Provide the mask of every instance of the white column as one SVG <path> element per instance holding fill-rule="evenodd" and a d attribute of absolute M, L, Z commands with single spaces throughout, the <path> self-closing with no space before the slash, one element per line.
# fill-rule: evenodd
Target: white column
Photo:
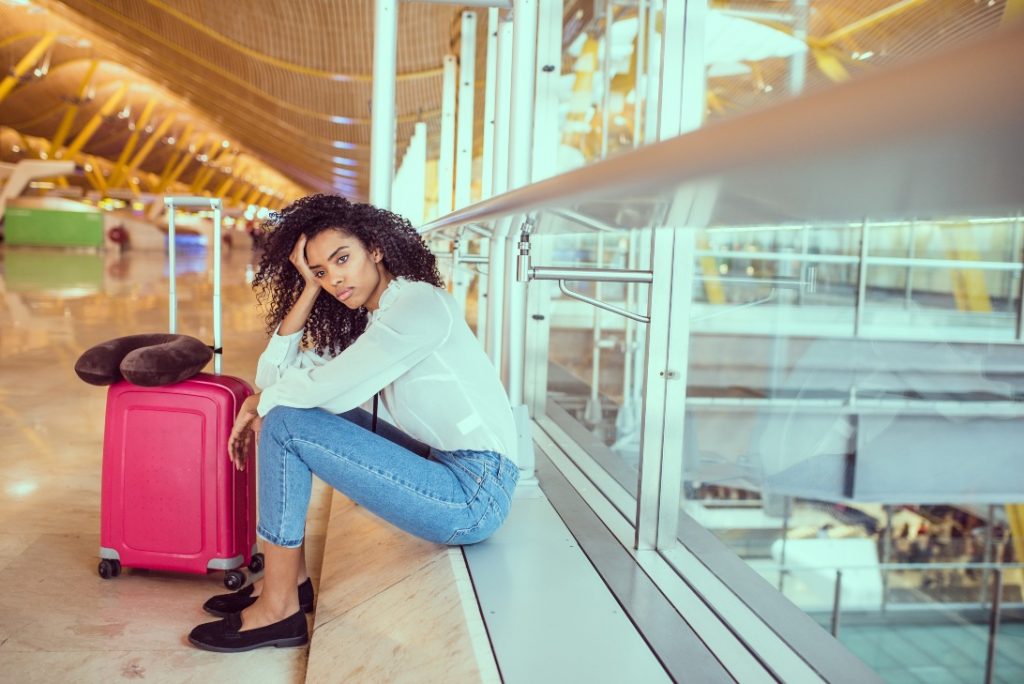
<path fill-rule="evenodd" d="M 493 163 L 493 194 L 498 195 L 508 191 L 509 143 L 511 112 L 511 94 L 513 59 L 512 55 L 513 41 L 513 23 L 508 12 L 502 12 L 498 24 L 496 78 L 495 109 L 495 133 Z"/>
<path fill-rule="evenodd" d="M 647 68 L 645 76 L 644 122 L 644 145 L 650 144 L 658 140 L 659 116 L 660 109 L 659 98 L 661 79 L 662 40 L 663 32 L 658 31 L 658 19 L 663 4 L 662 0 L 640 0 L 650 3 L 647 15 Z"/>
<path fill-rule="evenodd" d="M 397 50 L 397 15 L 398 9 L 396 0 L 375 0 L 374 60 L 373 65 L 371 143 L 370 203 L 381 208 L 390 209 L 395 157 L 395 135 L 396 129 L 395 100 Z"/>
<path fill-rule="evenodd" d="M 806 71 L 806 63 L 808 56 L 807 51 L 801 51 L 790 58 L 789 88 L 791 95 L 798 95 L 804 90 Z M 793 22 L 793 38 L 802 41 L 806 41 L 809 21 L 809 0 L 793 0 L 792 4 Z"/>
<path fill-rule="evenodd" d="M 480 199 L 487 199 L 493 195 L 494 158 L 495 140 L 495 123 L 497 72 L 497 62 L 499 10 L 493 7 L 488 10 L 486 66 L 484 104 L 483 143 L 481 166 L 481 190 Z"/>
<path fill-rule="evenodd" d="M 392 211 L 409 219 L 413 226 L 421 225 L 425 219 L 425 210 L 427 139 L 426 123 L 417 122 L 395 178 L 392 207 Z"/>
<path fill-rule="evenodd" d="M 535 75 L 537 40 L 538 0 L 513 0 L 513 53 L 511 95 L 511 124 L 509 137 L 508 160 L 509 175 L 508 184 L 510 190 L 529 184 L 531 178 L 534 104 L 535 96 Z"/>
<path fill-rule="evenodd" d="M 561 67 L 563 0 L 539 0 L 539 18 L 537 35 L 536 86 L 534 113 L 533 153 L 531 181 L 535 182 L 556 174 L 560 132 L 558 109 L 558 89 Z"/>
<path fill-rule="evenodd" d="M 660 94 L 659 139 L 664 140 L 700 128 L 706 106 L 706 85 L 704 47 L 707 12 L 707 0 L 678 0 L 666 3 L 664 14 L 664 30 L 662 50 L 662 73 Z"/>
<path fill-rule="evenodd" d="M 454 56 L 448 55 L 443 58 L 443 73 L 441 131 L 438 170 L 438 216 L 444 216 L 452 212 L 453 207 L 454 160 L 457 73 L 457 62 Z"/>
<path fill-rule="evenodd" d="M 509 12 L 500 12 L 498 25 L 495 106 L 495 132 L 493 162 L 493 195 L 500 195 L 508 190 L 508 164 L 511 103 L 513 24 Z M 510 219 L 500 219 L 495 225 L 488 249 L 487 324 L 484 330 L 484 340 L 485 348 L 492 362 L 499 371 L 502 366 L 505 275 L 506 230 Z"/>
<path fill-rule="evenodd" d="M 471 204 L 471 191 L 473 171 L 473 151 L 475 78 L 476 16 L 475 12 L 463 12 L 461 19 L 461 37 L 459 63 L 458 84 L 457 139 L 455 189 L 455 199 L 454 208 L 459 209 Z"/>

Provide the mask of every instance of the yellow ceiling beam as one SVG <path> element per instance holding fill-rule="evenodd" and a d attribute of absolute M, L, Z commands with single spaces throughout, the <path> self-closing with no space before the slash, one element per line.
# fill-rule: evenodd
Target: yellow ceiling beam
<path fill-rule="evenodd" d="M 138 168 L 151 152 L 156 143 L 163 137 L 167 130 L 176 118 L 177 114 L 173 113 L 164 119 L 154 132 L 150 136 L 140 149 L 128 164 L 127 168 L 124 173 L 124 177 L 131 177 Z"/>
<path fill-rule="evenodd" d="M 139 118 L 135 123 L 131 135 L 122 150 L 115 164 L 115 169 L 109 182 L 111 186 L 116 187 L 122 185 L 129 157 L 134 153 L 139 138 L 141 134 L 148 122 L 158 102 L 158 97 L 151 97 L 145 106 Z"/>
<path fill-rule="evenodd" d="M 175 146 L 157 180 L 155 184 L 152 185 L 152 189 L 157 190 L 164 187 L 167 180 L 176 166 L 183 156 L 187 154 L 187 149 L 192 142 L 192 137 L 194 129 L 194 123 L 190 122 L 178 138 Z"/>
<path fill-rule="evenodd" d="M 50 143 L 49 154 L 53 156 L 62 147 L 78 113 L 81 104 L 84 99 L 90 83 L 99 65 L 99 60 L 93 60 L 89 66 L 75 97 L 69 104 L 54 136 Z"/>
<path fill-rule="evenodd" d="M 1020 20 L 1024 20 L 1024 0 L 1006 0 L 1003 14 L 1000 25 L 1005 26 Z"/>
<path fill-rule="evenodd" d="M 192 190 L 193 194 L 198 195 L 202 193 L 206 187 L 216 174 L 218 170 L 217 166 L 221 161 L 229 152 L 230 148 L 221 146 L 220 150 L 214 155 L 209 157 L 204 168 L 197 174 L 194 180 Z M 233 157 L 237 157 L 238 151 L 232 151 Z"/>
<path fill-rule="evenodd" d="M 255 203 L 262 193 L 258 187 L 254 187 L 250 193 L 245 199 L 244 204 L 246 207 Z"/>
<path fill-rule="evenodd" d="M 0 102 L 1 104 L 19 82 L 20 78 L 33 67 L 52 45 L 58 34 L 54 31 L 48 31 L 43 36 L 22 58 L 7 77 L 0 84 Z"/>
<path fill-rule="evenodd" d="M 241 183 L 233 195 L 229 198 L 228 203 L 230 205 L 235 205 L 241 202 L 243 196 L 253 187 L 248 183 Z"/>
<path fill-rule="evenodd" d="M 906 11 L 924 3 L 929 0 L 903 0 L 890 6 L 856 21 L 827 35 L 820 39 L 809 39 L 808 43 L 813 47 L 827 47 L 864 29 L 873 27 Z"/>
<path fill-rule="evenodd" d="M 158 194 L 164 192 L 173 185 L 191 162 L 193 158 L 187 147 L 183 153 L 177 164 L 171 172 L 169 176 L 162 180 L 157 189 Z M 209 134 L 203 132 L 196 144 L 196 150 L 201 148 Z"/>
<path fill-rule="evenodd" d="M 206 172 L 209 167 L 207 166 L 214 158 L 215 153 L 219 154 L 218 150 L 222 151 L 224 149 L 219 141 L 213 140 L 205 153 L 200 150 L 200 155 L 206 158 L 205 163 L 200 159 L 201 167 L 194 176 L 191 191 L 194 195 L 198 192 L 199 183 L 206 174 Z"/>
<path fill-rule="evenodd" d="M 104 118 L 110 115 L 125 95 L 128 89 L 128 84 L 122 83 L 120 87 L 115 91 L 82 129 L 68 148 L 57 155 L 63 158 L 74 158 L 88 142 L 102 123 Z"/>
<path fill-rule="evenodd" d="M 812 48 L 811 52 L 819 68 L 828 78 L 834 82 L 842 82 L 850 79 L 850 74 L 838 57 L 826 48 Z"/>
<path fill-rule="evenodd" d="M 239 163 L 236 171 L 229 178 L 225 180 L 215 192 L 213 196 L 220 198 L 224 198 L 231 187 L 238 180 L 248 171 L 249 165 L 244 163 Z"/>

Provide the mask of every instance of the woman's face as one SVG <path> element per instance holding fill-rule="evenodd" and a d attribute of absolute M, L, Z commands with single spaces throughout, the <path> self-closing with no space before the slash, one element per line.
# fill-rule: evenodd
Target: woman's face
<path fill-rule="evenodd" d="M 370 250 L 357 238 L 339 229 L 331 229 L 321 232 L 307 241 L 305 248 L 306 259 L 315 278 L 323 289 L 351 310 L 363 307 L 370 311 L 378 309 L 380 297 L 393 277 L 382 265 L 382 252 L 378 249 Z"/>

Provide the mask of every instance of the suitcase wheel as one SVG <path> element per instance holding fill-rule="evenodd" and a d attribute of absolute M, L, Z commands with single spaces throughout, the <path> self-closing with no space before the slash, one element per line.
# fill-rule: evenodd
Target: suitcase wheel
<path fill-rule="evenodd" d="M 264 566 L 264 555 L 261 553 L 257 553 L 252 556 L 251 561 L 248 566 L 249 570 L 254 573 L 257 573 L 263 570 Z"/>
<path fill-rule="evenodd" d="M 106 579 L 115 578 L 119 576 L 121 572 L 121 565 L 118 560 L 110 559 L 102 559 L 98 566 L 98 572 L 101 578 Z"/>
<path fill-rule="evenodd" d="M 243 572 L 236 570 L 226 571 L 224 578 L 224 584 L 227 589 L 232 590 L 236 590 L 241 588 L 245 584 L 246 578 L 245 574 Z"/>

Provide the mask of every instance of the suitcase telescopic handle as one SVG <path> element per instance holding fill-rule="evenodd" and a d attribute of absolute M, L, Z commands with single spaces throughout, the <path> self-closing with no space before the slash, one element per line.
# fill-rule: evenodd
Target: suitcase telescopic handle
<path fill-rule="evenodd" d="M 213 258 L 213 272 L 214 276 L 213 299 L 214 371 L 218 376 L 221 372 L 222 352 L 221 327 L 221 237 L 222 201 L 218 198 L 187 196 L 166 196 L 164 200 L 168 210 L 169 296 L 169 330 L 172 334 L 176 332 L 176 314 L 177 310 L 176 289 L 176 261 L 174 216 L 176 208 L 211 209 L 214 214 Z"/>

